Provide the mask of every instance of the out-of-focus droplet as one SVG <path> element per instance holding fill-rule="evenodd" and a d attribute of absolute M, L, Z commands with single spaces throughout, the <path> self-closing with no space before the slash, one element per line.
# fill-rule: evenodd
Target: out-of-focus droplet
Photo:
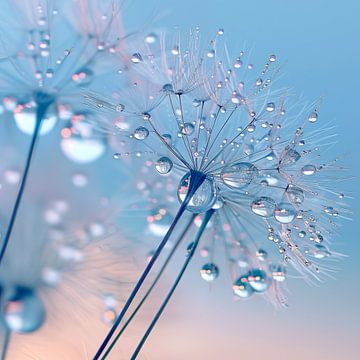
<path fill-rule="evenodd" d="M 272 277 L 275 281 L 282 282 L 285 280 L 285 268 L 281 265 L 274 265 L 276 266 L 272 266 L 271 271 L 272 269 Z"/>
<path fill-rule="evenodd" d="M 85 86 L 90 85 L 94 78 L 94 73 L 91 69 L 87 68 L 83 68 L 78 71 L 72 74 L 72 80 L 76 83 L 82 86 Z"/>
<path fill-rule="evenodd" d="M 74 185 L 74 186 L 79 187 L 85 187 L 87 185 L 88 181 L 88 179 L 86 175 L 81 173 L 75 173 L 72 177 L 72 181 Z"/>
<path fill-rule="evenodd" d="M 268 253 L 263 249 L 259 249 L 256 253 L 256 257 L 261 261 L 265 261 L 267 259 L 268 255 Z"/>
<path fill-rule="evenodd" d="M 2 296 L 1 314 L 4 321 L 9 330 L 18 333 L 30 333 L 39 329 L 45 320 L 45 308 L 42 301 L 32 289 L 25 287 L 19 286 L 5 292 Z"/>
<path fill-rule="evenodd" d="M 263 292 L 267 290 L 268 286 L 268 280 L 265 272 L 259 269 L 254 269 L 249 272 L 248 279 L 250 286 L 257 292 Z"/>
<path fill-rule="evenodd" d="M 254 292 L 253 288 L 250 285 L 248 281 L 247 275 L 246 275 L 239 277 L 234 283 L 232 287 L 235 295 L 236 295 L 242 298 L 247 298 L 251 296 Z"/>
<path fill-rule="evenodd" d="M 149 33 L 145 38 L 145 42 L 149 44 L 153 44 L 156 43 L 156 42 L 158 38 L 157 34 L 153 33 Z"/>
<path fill-rule="evenodd" d="M 210 282 L 214 281 L 219 275 L 219 269 L 216 265 L 212 263 L 208 263 L 203 266 L 200 271 L 201 276 L 205 281 Z"/>
<path fill-rule="evenodd" d="M 173 220 L 173 216 L 168 212 L 164 206 L 160 206 L 153 209 L 150 213 L 147 219 L 148 223 L 148 228 L 151 233 L 156 236 L 161 237 L 165 236 Z"/>
<path fill-rule="evenodd" d="M 14 119 L 18 128 L 25 134 L 32 135 L 35 129 L 36 121 L 37 104 L 33 102 L 29 102 L 29 103 L 16 106 L 14 113 Z M 56 110 L 53 106 L 50 106 L 43 119 L 41 120 L 40 135 L 44 135 L 50 132 L 54 127 L 57 121 L 57 117 Z"/>

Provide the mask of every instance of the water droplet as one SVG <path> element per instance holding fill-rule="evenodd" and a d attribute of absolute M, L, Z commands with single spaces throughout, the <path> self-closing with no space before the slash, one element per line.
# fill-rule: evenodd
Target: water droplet
<path fill-rule="evenodd" d="M 231 99 L 232 103 L 236 104 L 237 105 L 241 103 L 242 103 L 243 99 L 243 97 L 236 91 L 235 90 L 232 94 Z"/>
<path fill-rule="evenodd" d="M 214 58 L 215 54 L 215 50 L 213 49 L 209 49 L 207 53 L 207 57 L 210 58 Z"/>
<path fill-rule="evenodd" d="M 303 166 L 301 170 L 302 174 L 308 176 L 315 174 L 316 171 L 316 167 L 313 165 L 309 164 L 304 166 Z"/>
<path fill-rule="evenodd" d="M 208 263 L 203 266 L 200 271 L 201 276 L 205 281 L 210 282 L 214 281 L 219 275 L 219 269 L 216 265 L 212 263 Z"/>
<path fill-rule="evenodd" d="M 81 173 L 77 173 L 72 176 L 72 181 L 74 185 L 74 186 L 79 187 L 83 187 L 87 185 L 88 181 L 88 180 L 87 176 Z"/>
<path fill-rule="evenodd" d="M 258 175 L 258 170 L 253 164 L 244 162 L 240 162 L 227 166 L 221 170 L 221 178 L 224 183 L 229 187 L 237 189 L 242 188 L 250 184 Z"/>
<path fill-rule="evenodd" d="M 131 62 L 135 64 L 137 64 L 143 61 L 142 57 L 140 53 L 134 53 L 131 57 Z"/>
<path fill-rule="evenodd" d="M 145 38 L 145 42 L 149 44 L 154 44 L 157 40 L 158 38 L 156 34 L 154 33 L 149 33 Z"/>
<path fill-rule="evenodd" d="M 72 80 L 76 83 L 82 86 L 86 86 L 90 84 L 93 81 L 94 77 L 94 73 L 91 69 L 87 68 L 83 68 L 78 71 L 72 74 Z"/>
<path fill-rule="evenodd" d="M 84 138 L 73 136 L 72 137 L 61 139 L 61 148 L 64 154 L 71 160 L 77 163 L 89 163 L 94 161 L 98 159 L 105 153 L 106 149 L 106 144 L 104 140 L 98 139 Z"/>
<path fill-rule="evenodd" d="M 234 67 L 237 69 L 241 68 L 241 67 L 243 63 L 240 58 L 237 58 L 234 63 Z"/>
<path fill-rule="evenodd" d="M 45 307 L 41 300 L 33 290 L 29 288 L 21 286 L 17 286 L 10 290 L 3 292 L 2 297 L 2 305 L 1 309 L 2 317 L 9 330 L 18 333 L 30 333 L 39 329 L 45 320 Z"/>
<path fill-rule="evenodd" d="M 267 259 L 268 255 L 268 254 L 265 250 L 261 249 L 259 249 L 256 253 L 256 257 L 261 261 L 265 261 Z"/>
<path fill-rule="evenodd" d="M 162 88 L 163 92 L 168 93 L 166 94 L 173 93 L 173 88 L 172 84 L 164 84 Z"/>
<path fill-rule="evenodd" d="M 286 224 L 290 223 L 295 219 L 296 215 L 296 210 L 290 203 L 286 203 L 282 202 L 277 205 L 274 211 L 274 216 L 275 218 L 279 223 Z"/>
<path fill-rule="evenodd" d="M 304 231 L 300 231 L 298 234 L 298 235 L 300 238 L 304 238 L 306 236 L 306 232 Z"/>
<path fill-rule="evenodd" d="M 139 140 L 143 140 L 147 138 L 149 134 L 149 133 L 148 129 L 142 126 L 141 126 L 136 129 L 135 130 L 133 135 L 135 139 Z"/>
<path fill-rule="evenodd" d="M 154 208 L 150 213 L 147 219 L 148 223 L 148 228 L 151 233 L 156 236 L 161 237 L 165 236 L 173 220 L 173 216 L 166 210 L 164 206 L 161 206 Z"/>
<path fill-rule="evenodd" d="M 270 55 L 269 60 L 271 62 L 275 62 L 276 60 L 276 55 Z"/>
<path fill-rule="evenodd" d="M 165 141 L 167 144 L 171 145 L 172 143 L 172 136 L 169 134 L 163 134 L 162 137 Z"/>
<path fill-rule="evenodd" d="M 314 248 L 314 249 L 311 250 L 311 252 L 314 257 L 318 259 L 323 259 L 323 258 L 331 256 L 331 254 L 327 248 L 323 245 L 319 244 L 316 244 Z"/>
<path fill-rule="evenodd" d="M 215 203 L 217 199 L 217 190 L 214 181 L 210 178 L 208 176 L 197 190 L 190 200 L 187 206 L 187 210 L 197 213 L 202 213 L 210 210 Z M 178 187 L 178 198 L 181 203 L 184 201 L 188 192 L 190 180 L 191 180 L 191 172 L 185 174 L 181 180 Z"/>
<path fill-rule="evenodd" d="M 251 206 L 251 210 L 257 215 L 264 217 L 270 217 L 273 213 L 276 205 L 275 201 L 271 198 L 267 197 L 259 197 L 252 202 Z"/>
<path fill-rule="evenodd" d="M 184 136 L 185 135 L 189 136 L 193 134 L 195 128 L 193 124 L 191 123 L 185 123 L 181 130 L 181 132 Z"/>
<path fill-rule="evenodd" d="M 271 112 L 273 112 L 275 109 L 275 104 L 272 102 L 268 102 L 270 103 L 267 103 L 266 107 L 266 111 Z"/>
<path fill-rule="evenodd" d="M 247 276 L 250 286 L 257 292 L 264 292 L 268 287 L 268 282 L 267 277 L 265 272 L 259 269 L 254 269 L 249 272 L 248 278 Z"/>
<path fill-rule="evenodd" d="M 14 119 L 18 128 L 23 132 L 29 135 L 33 134 L 35 128 L 36 120 L 37 104 L 31 100 L 29 103 L 21 104 L 17 105 L 14 111 Z M 44 135 L 50 132 L 54 127 L 57 122 L 56 110 L 54 106 L 50 106 L 42 122 L 40 131 L 40 135 Z"/>
<path fill-rule="evenodd" d="M 276 266 L 272 266 L 272 277 L 275 281 L 282 282 L 285 280 L 285 268 L 281 265 L 274 265 Z"/>
<path fill-rule="evenodd" d="M 340 214 L 339 213 L 337 210 L 330 206 L 329 206 L 325 208 L 324 211 L 324 212 L 330 216 L 336 217 Z"/>
<path fill-rule="evenodd" d="M 302 189 L 291 184 L 289 184 L 286 190 L 286 193 L 290 202 L 297 204 L 299 204 L 303 203 L 305 196 L 304 198 L 304 193 Z"/>
<path fill-rule="evenodd" d="M 173 162 L 167 157 L 161 157 L 156 161 L 155 166 L 156 170 L 162 175 L 167 174 L 171 171 L 173 166 Z"/>
<path fill-rule="evenodd" d="M 107 307 L 103 312 L 101 317 L 103 322 L 107 325 L 112 325 L 116 319 L 117 315 L 116 311 L 115 309 L 111 307 Z"/>
<path fill-rule="evenodd" d="M 316 111 L 313 112 L 309 115 L 308 120 L 309 122 L 314 123 L 318 120 L 318 115 Z"/>
<path fill-rule="evenodd" d="M 171 53 L 176 56 L 177 54 L 178 56 L 180 52 L 179 50 L 179 46 L 175 45 L 171 50 Z"/>
<path fill-rule="evenodd" d="M 295 150 L 291 148 L 287 147 L 286 147 L 282 155 L 279 163 L 284 166 L 293 164 L 298 161 L 301 157 L 301 155 Z"/>
<path fill-rule="evenodd" d="M 238 278 L 234 283 L 232 287 L 233 290 L 235 294 L 236 295 L 242 298 L 247 298 L 253 294 L 254 292 L 253 288 L 250 285 L 248 281 L 247 275 L 246 275 Z"/>

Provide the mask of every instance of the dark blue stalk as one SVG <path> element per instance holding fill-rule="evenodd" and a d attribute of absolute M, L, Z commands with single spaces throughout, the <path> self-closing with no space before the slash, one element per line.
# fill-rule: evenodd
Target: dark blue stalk
<path fill-rule="evenodd" d="M 203 233 L 206 227 L 214 212 L 215 211 L 211 209 L 205 214 L 201 225 L 185 261 L 174 283 L 153 319 L 131 357 L 131 360 L 135 360 L 137 357 L 147 339 L 166 307 L 174 292 L 178 285 L 190 262 L 195 252 L 200 240 Z"/>
<path fill-rule="evenodd" d="M 169 229 L 153 255 L 147 265 L 145 269 L 135 285 L 135 286 L 124 306 L 120 314 L 119 314 L 112 327 L 109 331 L 103 342 L 100 346 L 93 359 L 98 360 L 105 349 L 114 333 L 118 327 L 125 314 L 132 303 L 136 295 L 140 289 L 143 283 L 149 274 L 151 270 L 174 230 L 176 225 L 182 216 L 190 200 L 195 193 L 197 189 L 201 186 L 206 177 L 204 174 L 194 170 L 190 170 L 191 177 L 190 178 L 189 188 L 186 197 L 184 201 L 181 205 Z"/>
<path fill-rule="evenodd" d="M 186 235 L 192 224 L 196 215 L 195 213 L 191 218 L 189 222 L 179 236 L 178 239 L 172 248 L 161 268 L 151 285 L 141 300 L 132 313 L 113 340 L 101 359 L 106 358 L 125 330 L 142 306 L 156 285 L 163 273 L 177 249 Z"/>
<path fill-rule="evenodd" d="M 10 341 L 11 331 L 5 325 L 4 335 L 4 339 L 2 345 L 1 356 L 1 360 L 5 360 L 8 348 Z"/>
<path fill-rule="evenodd" d="M 17 215 L 21 202 L 23 194 L 26 184 L 30 167 L 35 149 L 36 141 L 38 137 L 43 119 L 46 113 L 49 106 L 53 101 L 50 97 L 45 94 L 40 93 L 36 95 L 37 110 L 36 113 L 36 120 L 34 132 L 33 132 L 27 156 L 24 170 L 19 189 L 15 202 L 14 206 L 3 242 L 1 247 L 0 254 L 0 264 L 1 264 L 7 248 L 16 219 Z"/>

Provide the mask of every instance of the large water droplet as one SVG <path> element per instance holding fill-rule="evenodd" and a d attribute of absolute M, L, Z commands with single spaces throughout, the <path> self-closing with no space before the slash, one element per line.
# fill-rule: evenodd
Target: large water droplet
<path fill-rule="evenodd" d="M 173 162 L 167 157 L 161 157 L 156 161 L 155 166 L 156 170 L 162 175 L 167 174 L 171 171 L 173 166 Z"/>
<path fill-rule="evenodd" d="M 291 223 L 295 218 L 297 213 L 295 208 L 290 203 L 286 203 L 282 202 L 277 205 L 274 211 L 274 216 L 276 220 L 280 223 L 285 224 Z"/>
<path fill-rule="evenodd" d="M 18 128 L 23 132 L 28 135 L 32 135 L 34 131 L 36 122 L 36 118 L 37 106 L 35 102 L 30 102 L 25 104 L 19 105 L 15 108 L 14 113 L 14 119 Z M 46 113 L 44 118 L 42 120 L 40 131 L 40 135 L 44 135 L 50 132 L 54 127 L 57 121 L 56 110 L 52 105 Z"/>
<path fill-rule="evenodd" d="M 273 213 L 276 205 L 275 201 L 271 198 L 267 197 L 259 197 L 252 202 L 251 206 L 251 210 L 257 215 L 264 217 L 270 217 Z"/>
<path fill-rule="evenodd" d="M 104 154 L 106 149 L 106 145 L 103 140 L 95 139 L 89 139 L 77 137 L 69 137 L 61 140 L 61 148 L 64 154 L 71 160 L 77 163 L 89 163 L 94 161 L 100 158 Z"/>
<path fill-rule="evenodd" d="M 148 129 L 142 126 L 141 126 L 136 129 L 135 128 L 134 134 L 134 138 L 138 140 L 143 140 L 147 138 L 149 134 L 149 133 Z"/>
<path fill-rule="evenodd" d="M 258 175 L 258 170 L 253 164 L 244 162 L 240 162 L 227 166 L 221 170 L 221 178 L 224 183 L 229 187 L 237 189 L 242 188 L 250 184 Z"/>
<path fill-rule="evenodd" d="M 210 178 L 208 176 L 197 190 L 190 200 L 187 206 L 187 210 L 197 213 L 202 213 L 210 210 L 215 203 L 217 199 L 217 190 L 214 181 Z M 181 180 L 178 187 L 178 197 L 181 204 L 185 199 L 188 192 L 191 176 L 190 172 L 186 174 Z"/>

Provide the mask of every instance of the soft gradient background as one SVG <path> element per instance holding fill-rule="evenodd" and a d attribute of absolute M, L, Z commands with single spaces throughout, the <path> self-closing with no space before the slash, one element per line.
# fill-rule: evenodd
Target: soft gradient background
<path fill-rule="evenodd" d="M 343 185 L 347 193 L 357 198 L 350 201 L 354 212 L 353 221 L 343 222 L 342 236 L 337 243 L 337 250 L 350 256 L 340 264 L 342 270 L 335 275 L 336 279 L 327 282 L 318 287 L 312 287 L 300 280 L 292 280 L 289 285 L 291 292 L 289 299 L 290 310 L 282 312 L 276 311 L 262 299 L 234 302 L 225 273 L 211 289 L 197 275 L 200 262 L 193 264 L 160 323 L 144 348 L 144 358 L 162 360 L 272 359 L 280 360 L 359 359 L 360 313 L 359 305 L 360 289 L 359 273 L 360 268 L 359 211 L 360 142 L 359 93 L 360 41 L 360 2 L 353 0 L 334 1 L 316 0 L 291 1 L 287 0 L 260 1 L 228 0 L 187 0 L 175 1 L 152 0 L 142 1 L 138 0 L 124 5 L 124 21 L 126 25 L 134 25 L 140 21 L 152 21 L 151 15 L 163 26 L 178 26 L 184 30 L 199 25 L 203 34 L 213 34 L 220 26 L 225 29 L 229 47 L 239 49 L 245 44 L 254 49 L 254 54 L 262 60 L 272 53 L 278 54 L 279 61 L 286 64 L 279 82 L 311 101 L 323 96 L 324 100 L 321 110 L 321 121 L 333 121 L 337 126 L 339 141 L 336 152 L 344 155 L 346 164 L 350 166 L 355 179 Z"/>
<path fill-rule="evenodd" d="M 316 360 L 355 360 L 359 358 L 360 324 L 360 286 L 359 193 L 360 161 L 359 75 L 360 59 L 359 24 L 360 2 L 353 0 L 334 1 L 316 0 L 295 1 L 287 0 L 258 1 L 226 0 L 126 0 L 123 7 L 123 15 L 126 28 L 138 28 L 141 23 L 150 28 L 180 27 L 184 31 L 199 25 L 205 37 L 211 37 L 220 27 L 224 28 L 230 49 L 253 48 L 254 62 L 262 63 L 274 52 L 284 67 L 279 83 L 311 101 L 324 97 L 319 121 L 336 123 L 339 137 L 336 153 L 344 156 L 344 163 L 352 168 L 351 173 L 356 178 L 344 184 L 344 194 L 356 198 L 349 201 L 354 212 L 353 221 L 343 221 L 342 235 L 335 249 L 350 256 L 339 264 L 341 270 L 330 280 L 318 287 L 308 285 L 302 280 L 293 279 L 288 282 L 290 308 L 286 311 L 277 311 L 259 296 L 247 301 L 234 301 L 226 271 L 222 272 L 219 280 L 210 288 L 200 277 L 198 271 L 204 260 L 197 258 L 191 266 L 170 304 L 145 346 L 139 359 L 154 360 Z M 110 150 L 102 160 L 88 166 L 68 166 L 59 149 L 58 133 L 42 137 L 39 145 L 33 173 L 38 173 L 55 164 L 66 186 L 71 187 L 70 177 L 74 170 L 86 173 L 91 180 L 93 193 L 108 195 L 112 189 L 121 186 L 121 170 L 118 163 L 114 166 Z M 127 360 L 147 323 L 162 293 L 160 291 L 144 313 L 120 344 L 120 353 L 114 352 L 110 359 Z M 11 152 L 2 153 L 1 166 L 12 163 L 16 153 L 23 151 L 29 138 L 21 134 L 11 124 L 12 134 L 3 122 L 0 134 L 1 146 L 11 141 L 20 145 Z M 43 189 L 62 195 L 55 184 L 46 183 L 46 173 L 42 182 L 32 181 L 33 191 L 24 201 L 29 201 Z M 40 342 L 49 347 L 50 359 L 78 360 L 78 355 L 62 355 L 58 340 L 54 338 L 56 344 Z M 102 331 L 97 341 L 91 339 L 92 347 L 86 349 L 85 359 L 89 359 L 99 344 Z M 169 284 L 176 271 L 172 268 L 165 281 Z M 139 256 L 138 262 L 143 264 L 145 257 Z M 15 354 L 11 359 L 26 359 Z M 13 352 L 22 345 L 14 344 Z M 97 331 L 89 325 L 88 332 Z M 86 196 L 79 191 L 79 198 Z M 71 334 L 67 327 L 64 333 Z"/>

